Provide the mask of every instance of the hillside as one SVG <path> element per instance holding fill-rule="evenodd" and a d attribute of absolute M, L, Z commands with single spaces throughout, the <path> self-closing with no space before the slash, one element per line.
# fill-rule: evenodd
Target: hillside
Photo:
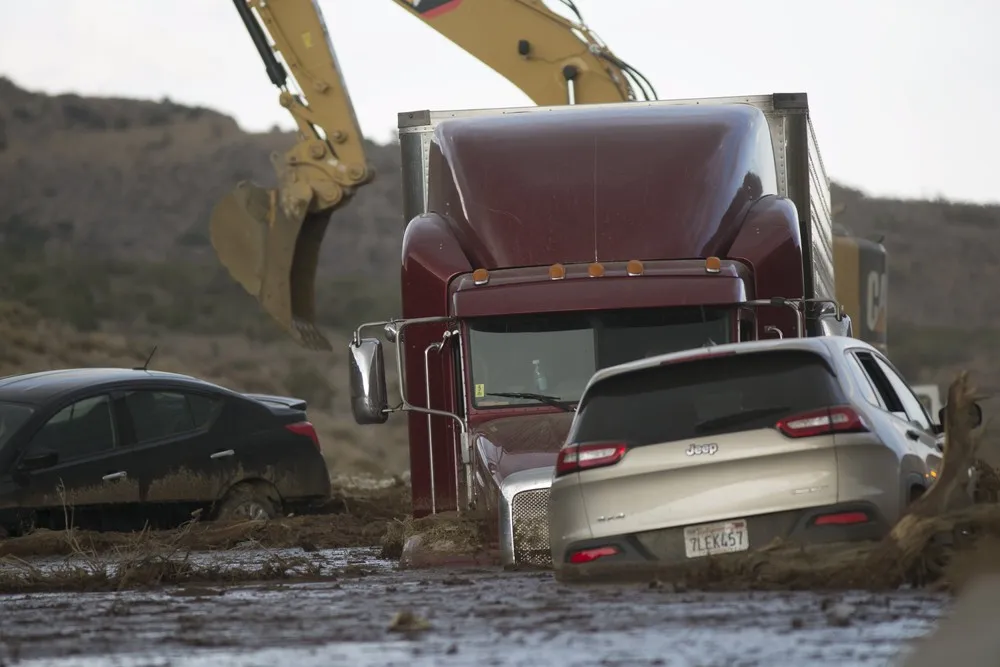
<path fill-rule="evenodd" d="M 342 467 L 403 469 L 407 461 L 401 420 L 395 418 L 389 430 L 355 427 L 348 414 L 343 355 L 316 355 L 293 347 L 219 267 L 207 239 L 207 219 L 213 203 L 242 178 L 273 184 L 269 153 L 289 147 L 294 138 L 284 133 L 245 134 L 231 118 L 210 110 L 160 102 L 31 93 L 0 77 L 0 331 L 0 374 L 44 366 L 92 363 L 134 363 L 156 342 L 160 366 L 192 371 L 241 387 L 305 394 L 324 415 L 324 438 Z M 973 366 L 983 384 L 1000 390 L 997 336 L 1000 325 L 1000 207 L 871 198 L 855 190 L 833 186 L 833 203 L 847 206 L 837 220 L 861 236 L 882 237 L 890 255 L 890 354 L 912 381 L 946 382 L 958 367 Z M 398 313 L 397 287 L 382 276 L 397 273 L 402 221 L 398 146 L 368 145 L 378 177 L 334 217 L 323 247 L 319 296 L 322 324 L 342 340 L 354 322 Z"/>
<path fill-rule="evenodd" d="M 248 134 L 241 131 L 233 119 L 209 110 L 161 102 L 87 98 L 71 95 L 52 97 L 22 90 L 9 80 L 0 77 L 0 118 L 6 127 L 6 149 L 1 152 L 0 220 L 25 220 L 50 232 L 52 246 L 71 244 L 75 252 L 94 252 L 100 256 L 157 261 L 211 257 L 207 220 L 213 204 L 239 180 L 251 179 L 268 186 L 275 181 L 268 155 L 288 148 L 295 139 L 288 133 Z M 345 274 L 364 272 L 397 259 L 402 221 L 398 152 L 393 147 L 368 144 L 370 160 L 381 177 L 360 192 L 350 208 L 334 216 L 321 265 Z"/>

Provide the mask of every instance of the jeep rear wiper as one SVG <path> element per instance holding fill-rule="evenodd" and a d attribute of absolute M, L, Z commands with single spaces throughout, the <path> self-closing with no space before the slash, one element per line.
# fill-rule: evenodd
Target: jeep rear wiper
<path fill-rule="evenodd" d="M 703 421 L 696 424 L 694 428 L 696 432 L 719 427 L 727 427 L 739 424 L 743 422 L 748 422 L 774 414 L 785 413 L 791 409 L 785 405 L 779 407 L 763 408 L 745 411 L 719 417 Z"/>
<path fill-rule="evenodd" d="M 562 400 L 558 397 L 543 394 L 522 392 L 488 392 L 484 395 L 489 396 L 534 400 L 547 405 L 569 412 L 575 412 L 575 406 L 568 402 Z"/>

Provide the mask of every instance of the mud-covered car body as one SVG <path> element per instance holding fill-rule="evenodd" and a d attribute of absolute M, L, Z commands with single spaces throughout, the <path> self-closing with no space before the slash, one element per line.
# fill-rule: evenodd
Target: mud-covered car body
<path fill-rule="evenodd" d="M 778 538 L 811 542 L 867 540 L 881 537 L 899 517 L 904 508 L 932 482 L 943 457 L 937 442 L 941 427 L 933 423 L 901 375 L 877 349 L 854 338 L 832 336 L 729 344 L 659 356 L 599 371 L 588 384 L 558 461 L 549 501 L 549 535 L 554 568 L 568 572 L 583 563 L 676 562 L 707 555 L 756 549 Z"/>
<path fill-rule="evenodd" d="M 98 530 L 168 527 L 189 519 L 195 510 L 203 509 L 202 518 L 212 518 L 221 502 L 249 490 L 271 500 L 272 513 L 302 511 L 329 498 L 330 480 L 314 429 L 306 418 L 304 401 L 276 396 L 245 395 L 187 376 L 143 370 L 115 369 L 71 369 L 0 378 L 0 528 L 12 535 L 36 527 L 59 528 L 67 524 Z"/>

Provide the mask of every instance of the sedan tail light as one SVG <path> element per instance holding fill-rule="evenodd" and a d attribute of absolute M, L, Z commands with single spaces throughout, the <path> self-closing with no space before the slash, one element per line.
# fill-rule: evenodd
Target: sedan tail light
<path fill-rule="evenodd" d="M 777 422 L 776 427 L 787 436 L 793 438 L 808 437 L 836 433 L 852 433 L 865 432 L 869 430 L 863 419 L 853 408 L 846 406 L 835 406 L 828 408 L 802 413 L 785 418 Z"/>
<path fill-rule="evenodd" d="M 318 435 L 312 423 L 308 421 L 296 422 L 298 423 L 288 424 L 284 428 L 298 435 L 306 436 L 311 439 L 318 450 L 321 450 Z"/>
<path fill-rule="evenodd" d="M 567 444 L 560 450 L 557 460 L 555 476 L 557 477 L 579 471 L 613 465 L 620 461 L 627 451 L 627 445 L 623 443 L 589 443 L 585 444 Z"/>

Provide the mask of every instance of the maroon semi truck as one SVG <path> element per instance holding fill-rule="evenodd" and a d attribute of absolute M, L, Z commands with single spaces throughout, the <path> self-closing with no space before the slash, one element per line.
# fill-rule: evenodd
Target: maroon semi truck
<path fill-rule="evenodd" d="M 402 318 L 360 325 L 351 343 L 352 409 L 359 424 L 383 423 L 394 410 L 407 410 L 414 516 L 472 508 L 485 513 L 504 563 L 542 564 L 550 558 L 545 515 L 553 467 L 585 385 L 596 370 L 643 357 L 714 344 L 779 336 L 851 334 L 850 322 L 834 304 L 834 264 L 828 183 L 813 134 L 805 93 L 748 97 L 399 114 L 399 132 L 403 163 L 405 214 L 401 272 Z M 389 408 L 382 344 L 373 329 L 394 344 L 403 404 Z"/>

